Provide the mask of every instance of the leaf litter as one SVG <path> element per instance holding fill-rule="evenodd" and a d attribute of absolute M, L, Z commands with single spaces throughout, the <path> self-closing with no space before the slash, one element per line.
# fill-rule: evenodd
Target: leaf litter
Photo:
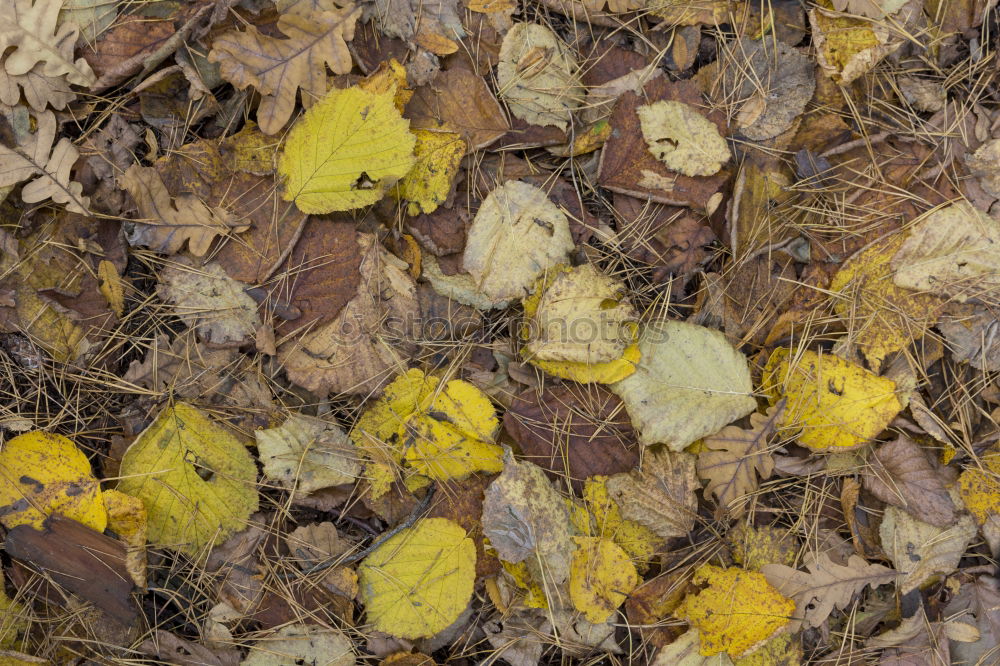
<path fill-rule="evenodd" d="M 3 663 L 352 664 L 660 664 L 995 663 L 1000 549 L 998 159 L 995 2 L 964 0 L 762 2 L 605 0 L 260 0 L 135 3 L 83 0 L 0 0 L 0 277 L 0 521 L 3 531 L 0 649 Z"/>

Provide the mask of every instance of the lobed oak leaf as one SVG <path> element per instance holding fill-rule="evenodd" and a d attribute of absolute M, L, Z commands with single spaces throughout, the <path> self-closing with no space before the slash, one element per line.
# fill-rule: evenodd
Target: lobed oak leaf
<path fill-rule="evenodd" d="M 352 62 L 346 42 L 353 39 L 356 21 L 361 12 L 360 7 L 349 6 L 342 9 L 334 9 L 302 15 L 298 13 L 282 14 L 276 26 L 286 38 L 280 39 L 262 34 L 252 25 L 243 32 L 227 32 L 214 39 L 208 61 L 220 64 L 221 76 L 241 90 L 253 85 L 262 96 L 256 119 L 265 134 L 274 134 L 280 131 L 293 113 L 297 90 L 302 89 L 302 103 L 307 109 L 327 92 L 327 64 L 336 74 L 346 74 L 351 70 Z"/>
<path fill-rule="evenodd" d="M 36 116 L 38 130 L 19 145 L 9 146 L 0 141 L 0 188 L 35 178 L 22 188 L 22 199 L 28 203 L 35 203 L 51 198 L 54 202 L 64 204 L 68 211 L 88 215 L 89 199 L 82 195 L 82 184 L 70 181 L 70 172 L 80 153 L 68 138 L 61 138 L 53 149 L 57 126 L 56 117 L 50 112 L 45 112 Z"/>
<path fill-rule="evenodd" d="M 705 495 L 712 494 L 716 496 L 720 513 L 727 513 L 734 518 L 740 517 L 746 510 L 745 502 L 737 502 L 742 498 L 755 492 L 758 487 L 758 477 L 768 479 L 774 470 L 774 462 L 768 449 L 769 438 L 775 431 L 784 404 L 771 407 L 766 415 L 755 413 L 750 415 L 751 427 L 748 431 L 735 426 L 727 426 L 719 432 L 702 440 L 703 450 L 698 454 L 697 465 L 698 476 L 707 482 L 704 491 Z"/>
<path fill-rule="evenodd" d="M 762 566 L 761 571 L 770 583 L 785 596 L 793 599 L 796 605 L 795 624 L 803 623 L 808 627 L 820 627 L 834 609 L 845 609 L 854 596 L 868 586 L 877 586 L 895 581 L 900 574 L 882 565 L 868 563 L 858 555 L 851 555 L 846 565 L 834 563 L 827 553 L 810 552 L 803 560 L 809 574 L 785 565 L 772 563 Z"/>

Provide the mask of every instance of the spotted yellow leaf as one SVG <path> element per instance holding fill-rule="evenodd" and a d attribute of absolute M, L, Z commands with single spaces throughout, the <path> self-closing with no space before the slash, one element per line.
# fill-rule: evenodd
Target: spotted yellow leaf
<path fill-rule="evenodd" d="M 607 486 L 608 476 L 595 476 L 584 481 L 583 497 L 596 523 L 596 535 L 609 538 L 622 548 L 632 559 L 640 571 L 644 571 L 658 548 L 664 544 L 664 539 L 643 524 L 623 518 L 619 505 L 609 495 Z"/>
<path fill-rule="evenodd" d="M 896 395 L 896 385 L 892 380 L 880 377 L 859 366 L 837 356 L 808 351 L 793 356 L 790 349 L 780 347 L 772 353 L 763 373 L 763 386 L 773 404 L 783 396 L 788 398 L 780 426 L 788 431 L 798 432 L 798 442 L 815 451 L 840 450 L 860 446 L 877 436 L 903 407 Z"/>
<path fill-rule="evenodd" d="M 699 631 L 702 655 L 708 656 L 723 652 L 734 658 L 738 658 L 774 635 L 790 621 L 796 607 L 794 601 L 781 595 L 762 574 L 731 567 L 724 569 L 706 564 L 696 570 L 692 583 L 706 586 L 699 593 L 687 595 L 674 614 L 685 619 Z"/>
<path fill-rule="evenodd" d="M 49 515 L 58 514 L 80 522 L 98 531 L 103 531 L 107 525 L 107 516 L 99 483 L 92 473 L 90 462 L 74 442 L 60 435 L 38 431 L 34 431 L 17 436 L 6 442 L 0 450 L 0 523 L 8 529 L 21 525 L 29 525 L 42 530 L 42 524 Z"/>
<path fill-rule="evenodd" d="M 573 537 L 578 547 L 574 554 L 570 572 L 569 586 L 570 598 L 574 606 L 588 621 L 596 624 L 605 622 L 640 582 L 640 578 L 627 553 L 610 539 L 595 537 Z"/>
<path fill-rule="evenodd" d="M 368 621 L 377 630 L 407 639 L 432 636 L 453 623 L 467 606 L 472 595 L 475 579 L 476 550 L 473 542 L 459 524 L 444 518 L 428 518 L 420 521 L 387 540 L 362 562 L 358 571 L 362 602 L 366 609 Z"/>
<path fill-rule="evenodd" d="M 958 488 L 966 507 L 979 525 L 983 525 L 990 517 L 1000 514 L 1000 449 L 993 447 L 982 456 L 980 465 L 968 467 L 960 476 Z"/>
<path fill-rule="evenodd" d="M 420 130 L 413 130 L 416 140 L 414 152 L 416 161 L 413 167 L 399 183 L 394 191 L 396 198 L 408 201 L 407 212 L 411 215 L 417 215 L 422 212 L 426 214 L 432 213 L 447 199 L 462 159 L 466 152 L 466 144 L 458 133 Z"/>
<path fill-rule="evenodd" d="M 294 202 L 303 213 L 316 214 L 355 209 L 375 203 L 410 170 L 414 163 L 413 151 L 416 140 L 394 103 L 395 93 L 392 89 L 374 94 L 359 87 L 332 90 L 321 100 L 309 108 L 291 130 L 278 164 L 278 170 L 284 180 L 284 198 Z"/>
<path fill-rule="evenodd" d="M 247 519 L 257 508 L 256 465 L 244 445 L 232 432 L 217 424 L 197 408 L 185 403 L 178 403 L 162 410 L 153 423 L 144 430 L 128 449 L 122 460 L 118 490 L 142 500 L 148 515 L 149 541 L 155 545 L 170 548 L 195 556 L 205 547 L 222 540 L 245 525 Z"/>

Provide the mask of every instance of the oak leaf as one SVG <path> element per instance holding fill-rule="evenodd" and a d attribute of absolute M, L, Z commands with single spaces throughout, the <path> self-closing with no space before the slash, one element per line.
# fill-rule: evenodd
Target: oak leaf
<path fill-rule="evenodd" d="M 256 120 L 265 134 L 274 134 L 281 130 L 293 112 L 297 90 L 302 89 L 302 103 L 307 109 L 327 92 L 327 64 L 336 74 L 346 74 L 351 70 L 352 62 L 346 42 L 353 39 L 356 21 L 361 10 L 352 6 L 307 14 L 289 13 L 278 18 L 277 29 L 288 38 L 280 39 L 262 34 L 252 24 L 243 32 L 226 32 L 213 41 L 209 62 L 220 63 L 221 76 L 241 90 L 253 85 L 262 96 Z"/>
<path fill-rule="evenodd" d="M 690 453 L 665 451 L 647 455 L 640 470 L 635 470 L 628 474 L 616 474 L 607 480 L 608 495 L 619 505 L 623 517 L 645 526 L 663 538 L 686 536 L 694 526 L 697 519 L 697 499 L 695 492 L 698 486 L 695 476 L 695 458 Z"/>
<path fill-rule="evenodd" d="M 717 433 L 702 440 L 704 449 L 698 454 L 697 465 L 698 476 L 707 482 L 703 493 L 715 495 L 721 513 L 727 513 L 734 518 L 740 517 L 746 510 L 746 503 L 738 500 L 754 493 L 758 487 L 758 476 L 762 479 L 768 479 L 774 470 L 774 462 L 768 449 L 769 438 L 774 432 L 783 406 L 777 405 L 768 410 L 768 415 L 756 413 L 750 415 L 751 428 L 747 430 L 734 426 L 727 426 Z"/>
<path fill-rule="evenodd" d="M 131 194 L 143 219 L 135 223 L 133 231 L 128 235 L 129 244 L 149 247 L 155 251 L 173 255 L 187 242 L 189 252 L 198 257 L 205 255 L 216 237 L 247 229 L 248 225 L 235 222 L 231 213 L 221 208 L 208 206 L 198 198 L 190 194 L 181 194 L 173 198 L 155 169 L 132 164 L 121 179 L 121 186 Z"/>
<path fill-rule="evenodd" d="M 68 211 L 88 215 L 89 199 L 82 194 L 82 184 L 70 181 L 70 171 L 79 156 L 79 152 L 69 139 L 61 137 L 53 149 L 57 128 L 56 118 L 50 111 L 36 115 L 37 130 L 19 145 L 9 147 L 0 140 L 0 188 L 35 178 L 22 188 L 22 199 L 28 203 L 35 203 L 51 198 L 54 202 L 64 204 Z"/>
<path fill-rule="evenodd" d="M 851 555 L 846 565 L 841 565 L 832 561 L 829 554 L 812 552 L 805 557 L 804 563 L 809 573 L 802 572 L 782 564 L 766 564 L 760 568 L 767 580 L 785 596 L 794 599 L 796 603 L 796 626 L 801 621 L 808 627 L 820 627 L 834 609 L 845 609 L 855 595 L 870 585 L 877 586 L 895 581 L 900 574 L 895 571 L 879 564 L 868 563 L 858 555 Z"/>

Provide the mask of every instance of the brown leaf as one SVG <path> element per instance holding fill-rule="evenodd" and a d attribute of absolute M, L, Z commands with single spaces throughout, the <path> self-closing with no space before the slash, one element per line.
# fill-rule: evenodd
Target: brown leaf
<path fill-rule="evenodd" d="M 313 13 L 308 16 L 285 14 L 278 19 L 277 28 L 286 38 L 280 39 L 260 33 L 252 24 L 245 32 L 227 32 L 214 40 L 209 57 L 210 62 L 219 63 L 222 77 L 240 89 L 252 86 L 263 96 L 257 112 L 257 122 L 265 134 L 277 134 L 293 114 L 297 90 L 302 89 L 302 104 L 307 108 L 327 91 L 327 64 L 336 74 L 347 74 L 353 65 L 346 42 L 354 38 L 355 23 L 361 12 L 360 7 L 349 6 L 343 9 Z"/>
<path fill-rule="evenodd" d="M 695 457 L 689 453 L 664 450 L 657 454 L 650 454 L 645 457 L 641 469 L 627 474 L 617 474 L 607 481 L 608 494 L 618 503 L 624 518 L 640 523 L 664 538 L 686 536 L 697 521 L 697 499 L 695 492 L 699 485 L 695 476 Z"/>
<path fill-rule="evenodd" d="M 690 177 L 670 170 L 652 155 L 643 136 L 637 112 L 639 106 L 665 100 L 679 101 L 697 108 L 704 106 L 697 88 L 691 81 L 668 82 L 664 77 L 656 77 L 646 84 L 643 97 L 628 91 L 622 95 L 615 106 L 610 122 L 614 129 L 602 152 L 598 182 L 612 191 L 675 206 L 689 206 L 698 210 L 705 210 L 712 196 L 721 191 L 730 176 L 726 169 L 710 177 Z M 721 113 L 713 111 L 704 115 L 718 127 L 720 134 L 726 135 L 725 119 Z"/>
<path fill-rule="evenodd" d="M 716 235 L 707 222 L 687 209 L 663 205 L 621 194 L 615 194 L 613 202 L 618 226 L 618 236 L 626 253 L 635 260 L 653 266 L 652 277 L 653 281 L 663 281 L 671 275 L 688 276 L 713 256 L 707 246 L 716 240 Z"/>
<path fill-rule="evenodd" d="M 441 72 L 432 82 L 413 91 L 413 97 L 407 105 L 402 117 L 409 118 L 411 128 L 433 130 L 444 128 L 460 133 L 471 150 L 479 150 L 490 145 L 505 134 L 510 128 L 499 102 L 482 77 L 463 66 L 456 66 Z"/>
<path fill-rule="evenodd" d="M 79 155 L 79 151 L 68 138 L 60 138 L 53 149 L 58 126 L 55 115 L 49 111 L 36 115 L 37 129 L 21 144 L 9 147 L 0 141 L 0 188 L 24 181 L 31 180 L 22 189 L 21 198 L 27 203 L 37 203 L 48 199 L 63 204 L 72 212 L 88 214 L 89 199 L 82 194 L 82 184 L 70 181 L 70 172 Z"/>
<path fill-rule="evenodd" d="M 523 457 L 546 470 L 552 479 L 569 478 L 577 492 L 581 492 L 584 479 L 597 475 L 610 475 L 631 470 L 639 464 L 637 437 L 619 398 L 598 384 L 582 385 L 571 381 L 555 385 L 550 384 L 543 392 L 530 388 L 518 393 L 504 417 L 504 426 L 513 439 L 520 445 Z"/>
<path fill-rule="evenodd" d="M 76 521 L 57 515 L 53 515 L 46 519 L 43 530 L 39 531 L 28 525 L 19 525 L 8 532 L 4 546 L 8 554 L 33 565 L 63 587 L 90 602 L 124 625 L 132 623 L 139 613 L 131 597 L 133 584 L 125 566 L 126 546 L 122 542 L 102 534 Z"/>
<path fill-rule="evenodd" d="M 697 456 L 697 475 L 707 482 L 703 493 L 715 495 L 718 505 L 718 514 L 728 514 L 735 519 L 746 512 L 746 501 L 741 501 L 744 497 L 755 493 L 758 487 L 758 476 L 762 479 L 769 479 L 774 469 L 774 463 L 768 450 L 768 444 L 783 410 L 783 403 L 769 407 L 767 415 L 756 413 L 750 415 L 751 428 L 747 430 L 734 426 L 727 426 L 718 433 L 703 440 L 704 450 Z"/>
<path fill-rule="evenodd" d="M 137 15 L 121 15 L 107 31 L 103 32 L 93 44 L 82 49 L 81 54 L 94 70 L 99 77 L 103 77 L 141 53 L 152 53 L 175 33 L 174 22 L 168 18 L 156 18 Z M 137 63 L 137 69 L 141 64 Z"/>
<path fill-rule="evenodd" d="M 875 451 L 870 460 L 870 467 L 865 470 L 864 483 L 866 489 L 883 501 L 903 508 L 921 521 L 940 527 L 947 527 L 953 524 L 956 516 L 956 508 L 947 490 L 940 474 L 930 463 L 921 447 L 903 434 L 895 440 L 882 445 Z"/>

